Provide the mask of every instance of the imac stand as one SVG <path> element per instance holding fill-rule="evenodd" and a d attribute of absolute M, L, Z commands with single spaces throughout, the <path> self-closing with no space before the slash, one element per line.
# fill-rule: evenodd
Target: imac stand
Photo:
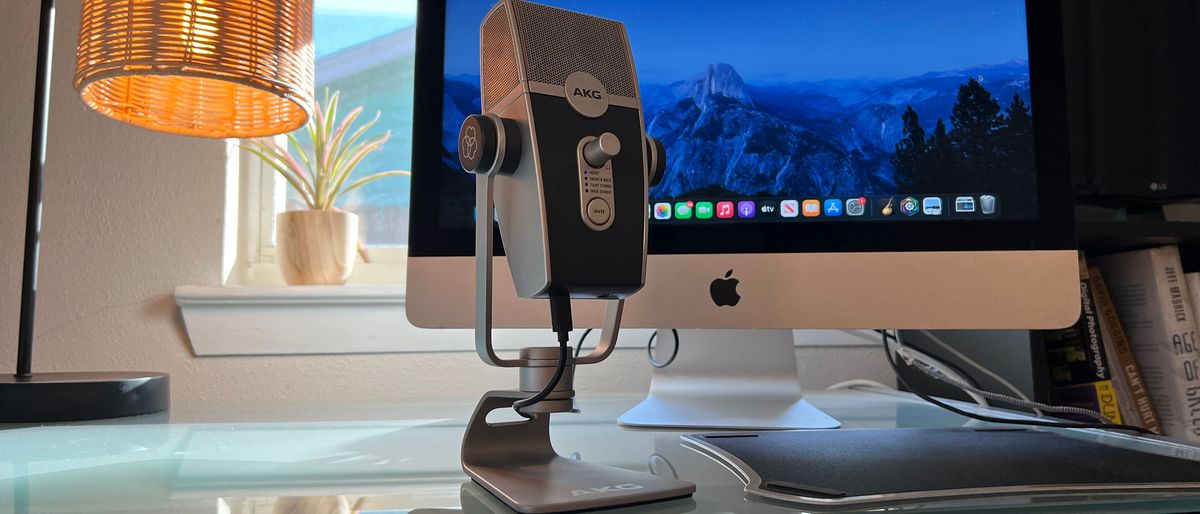
<path fill-rule="evenodd" d="M 619 418 L 617 423 L 629 427 L 758 430 L 785 429 L 837 429 L 841 423 L 804 400 L 799 382 L 792 330 L 680 330 L 680 347 L 674 362 L 663 368 L 655 369 L 647 398 Z M 657 336 L 658 348 L 669 348 L 675 342 L 669 330 L 661 330 Z"/>

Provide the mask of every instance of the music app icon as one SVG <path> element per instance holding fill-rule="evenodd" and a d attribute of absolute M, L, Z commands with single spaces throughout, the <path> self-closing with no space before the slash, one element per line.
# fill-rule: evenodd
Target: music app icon
<path fill-rule="evenodd" d="M 724 201 L 726 202 L 719 202 L 716 207 L 716 214 L 719 219 L 729 219 L 734 217 L 735 213 L 735 207 L 733 202 Z"/>

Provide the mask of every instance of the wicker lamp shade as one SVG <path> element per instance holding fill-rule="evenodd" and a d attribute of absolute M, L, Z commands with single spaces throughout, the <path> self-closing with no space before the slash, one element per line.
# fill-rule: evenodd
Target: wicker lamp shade
<path fill-rule="evenodd" d="M 109 117 L 145 128 L 177 134 L 220 138 L 266 136 L 292 131 L 306 124 L 314 97 L 314 53 L 312 41 L 312 0 L 84 0 L 76 64 L 75 85 L 86 104 Z"/>

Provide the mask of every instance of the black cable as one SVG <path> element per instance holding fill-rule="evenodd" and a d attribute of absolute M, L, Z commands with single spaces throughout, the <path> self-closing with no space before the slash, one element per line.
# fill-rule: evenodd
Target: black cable
<path fill-rule="evenodd" d="M 942 358 L 918 347 L 916 349 L 928 357 L 937 361 L 937 363 L 944 365 L 954 371 L 968 383 L 975 388 L 983 390 L 983 386 L 962 368 L 947 358 Z M 1004 399 L 997 399 L 987 398 L 985 402 L 993 402 L 1002 403 L 1011 407 L 1017 407 L 1027 409 L 1034 415 L 1040 415 L 1040 412 L 1033 408 L 1027 406 L 1016 404 Z M 885 330 L 876 330 L 876 332 L 882 335 L 886 338 L 899 343 L 898 335 L 894 335 Z M 914 347 L 916 346 L 908 342 L 908 346 Z"/>
<path fill-rule="evenodd" d="M 985 400 L 984 406 L 992 406 L 988 401 L 1006 405 L 1015 408 L 1027 409 L 1036 416 L 1041 417 L 1044 411 L 1059 414 L 1071 414 L 1088 419 L 1099 419 L 1107 421 L 1100 413 L 1086 409 L 1071 407 L 1062 407 L 1043 404 L 1024 398 L 1017 398 L 1002 394 L 992 393 L 983 388 L 977 383 L 969 383 L 950 377 L 927 362 L 920 361 L 917 366 L 909 362 L 909 367 L 914 367 L 934 380 L 971 393 L 970 389 L 974 389 L 973 393 L 982 396 Z M 887 339 L 895 342 L 900 346 L 906 346 L 900 339 L 898 330 L 895 334 L 882 330 L 876 330 Z M 942 360 L 929 354 L 923 356 L 933 359 L 942 364 L 951 365 L 948 361 Z M 931 371 L 941 374 L 942 378 L 929 373 Z"/>
<path fill-rule="evenodd" d="M 584 342 L 588 336 L 593 330 L 589 328 L 585 330 L 576 345 L 574 351 L 574 357 L 578 358 L 580 354 L 583 347 Z"/>
<path fill-rule="evenodd" d="M 937 360 L 938 363 L 946 366 L 955 372 L 974 387 L 983 389 L 982 385 L 973 377 L 967 373 L 964 369 L 948 359 L 939 357 L 934 355 L 928 351 L 918 347 L 917 349 L 927 356 Z M 882 330 L 876 330 L 876 332 L 881 334 L 888 338 L 895 340 L 895 336 L 890 334 L 886 331 Z M 907 344 L 910 347 L 916 347 L 911 342 Z"/>
<path fill-rule="evenodd" d="M 520 415 L 530 420 L 534 415 L 526 413 L 523 409 L 527 408 L 540 402 L 550 395 L 557 386 L 563 375 L 566 367 L 567 357 L 570 351 L 566 339 L 560 336 L 560 348 L 559 357 L 554 375 L 551 379 L 541 391 L 534 395 L 524 399 L 515 401 L 513 405 L 514 410 Z"/>
<path fill-rule="evenodd" d="M 558 385 L 565 372 L 569 355 L 571 351 L 569 347 L 569 334 L 573 330 L 569 295 L 563 294 L 551 294 L 549 299 L 550 305 L 552 330 L 557 334 L 559 345 L 559 357 L 554 374 L 541 391 L 527 398 L 515 401 L 512 405 L 515 411 L 523 417 L 530 419 L 534 416 L 523 411 L 525 409 L 540 402 L 549 396 Z"/>
<path fill-rule="evenodd" d="M 665 362 L 659 363 L 654 357 L 652 350 L 652 346 L 657 334 L 657 330 L 653 331 L 647 342 L 646 348 L 648 361 L 654 368 L 661 369 L 665 368 L 672 364 L 679 352 L 679 336 L 676 329 L 671 329 L 674 341 L 674 348 L 669 358 Z"/>
<path fill-rule="evenodd" d="M 910 386 L 901 375 L 899 366 L 892 352 L 889 342 L 889 338 L 896 338 L 885 334 L 882 339 L 885 351 L 885 355 L 899 382 L 911 392 L 927 402 L 959 415 L 981 421 L 993 423 L 1062 428 L 1119 430 L 1130 431 L 1141 434 L 1152 435 L 1158 435 L 1153 432 L 1144 428 L 1130 425 L 1107 423 L 1068 422 L 1056 422 L 1041 420 L 1026 420 L 988 416 L 974 413 L 955 407 L 923 393 Z"/>
<path fill-rule="evenodd" d="M 671 365 L 677 356 L 679 349 L 679 337 L 677 329 L 671 329 L 675 345 L 671 355 L 666 362 L 660 363 L 654 359 L 651 350 L 654 341 L 656 337 L 657 331 L 654 331 L 647 342 L 647 348 L 648 360 L 653 367 L 661 369 Z M 574 351 L 574 357 L 578 358 L 582 350 L 584 342 L 593 329 L 586 329 L 576 344 Z"/>

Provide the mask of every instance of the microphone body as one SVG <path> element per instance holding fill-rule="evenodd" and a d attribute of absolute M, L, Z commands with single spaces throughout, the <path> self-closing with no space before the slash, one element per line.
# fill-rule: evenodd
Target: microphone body
<path fill-rule="evenodd" d="M 650 179 L 662 168 L 661 145 L 646 137 L 633 59 L 623 23 L 519 0 L 502 0 L 491 9 L 481 25 L 481 92 L 484 115 L 468 117 L 459 136 L 459 158 L 467 172 L 494 175 L 495 208 L 503 243 L 518 295 L 529 299 L 568 294 L 572 298 L 624 298 L 642 288 L 645 278 L 648 221 L 647 198 Z M 488 222 L 491 213 L 477 213 L 477 222 Z"/>

